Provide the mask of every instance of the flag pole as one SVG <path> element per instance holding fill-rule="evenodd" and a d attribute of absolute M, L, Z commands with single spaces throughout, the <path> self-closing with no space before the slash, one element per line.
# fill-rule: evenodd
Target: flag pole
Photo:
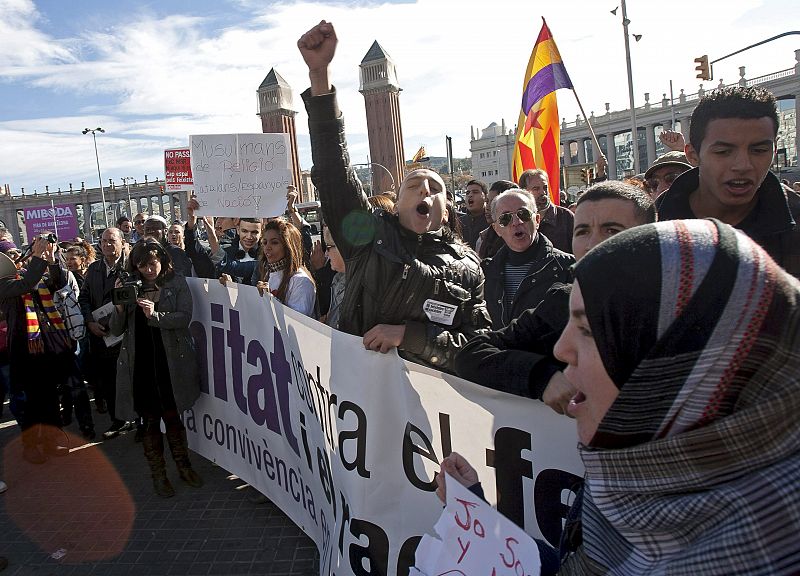
<path fill-rule="evenodd" d="M 575 97 L 578 104 L 579 108 L 586 123 L 589 128 L 593 141 L 599 152 L 602 156 L 602 150 L 599 143 L 598 139 L 590 122 L 588 118 L 585 113 L 584 109 L 576 91 L 573 85 L 572 91 Z"/>

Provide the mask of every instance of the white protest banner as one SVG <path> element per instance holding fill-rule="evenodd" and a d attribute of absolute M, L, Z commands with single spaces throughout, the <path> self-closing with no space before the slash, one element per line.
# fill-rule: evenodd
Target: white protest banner
<path fill-rule="evenodd" d="M 191 165 L 194 181 L 194 191 L 200 207 L 198 214 L 216 216 L 247 217 L 271 217 L 283 214 L 286 207 L 286 189 L 292 182 L 288 135 L 284 134 L 229 134 L 225 135 L 190 135 Z"/>
<path fill-rule="evenodd" d="M 488 502 L 495 503 L 500 492 L 499 511 L 525 526 L 527 532 L 557 545 L 563 520 L 584 473 L 577 453 L 574 421 L 556 414 L 540 402 L 505 395 L 400 359 L 395 353 L 382 354 L 365 350 L 360 339 L 334 330 L 283 306 L 270 295 L 262 297 L 255 288 L 245 285 L 225 287 L 216 282 L 188 279 L 194 298 L 194 315 L 191 328 L 200 356 L 203 394 L 185 419 L 191 447 L 262 491 L 316 542 L 320 551 L 320 573 L 406 575 L 414 562 L 414 553 L 423 535 L 431 532 L 443 508 L 434 493 L 438 462 L 453 450 L 463 454 L 479 472 Z"/>
<path fill-rule="evenodd" d="M 417 549 L 415 570 L 425 576 L 451 575 L 522 576 L 532 576 L 540 574 L 541 568 L 538 547 L 531 537 L 484 501 L 445 473 L 446 485 L 446 507 L 434 528 L 441 540 L 425 534 Z"/>
<path fill-rule="evenodd" d="M 190 148 L 175 148 L 173 149 L 166 149 L 164 153 L 165 177 L 166 190 L 169 192 L 193 192 L 193 183 L 190 152 Z"/>

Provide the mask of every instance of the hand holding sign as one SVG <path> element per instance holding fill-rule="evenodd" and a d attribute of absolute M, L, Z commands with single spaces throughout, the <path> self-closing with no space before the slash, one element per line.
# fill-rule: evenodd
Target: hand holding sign
<path fill-rule="evenodd" d="M 431 576 L 468 576 L 533 576 L 539 574 L 541 567 L 538 548 L 533 539 L 520 528 L 499 513 L 487 503 L 465 488 L 461 483 L 445 472 L 444 477 L 447 488 L 447 504 L 439 520 L 434 527 L 441 540 L 427 535 L 423 536 L 416 553 L 416 565 L 410 573 Z"/>

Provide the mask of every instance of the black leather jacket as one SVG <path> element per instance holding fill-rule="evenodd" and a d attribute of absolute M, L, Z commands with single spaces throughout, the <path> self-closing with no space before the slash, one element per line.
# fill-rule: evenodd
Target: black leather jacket
<path fill-rule="evenodd" d="M 447 229 L 419 235 L 402 228 L 396 216 L 381 212 L 372 213 L 360 183 L 349 165 L 343 122 L 334 93 L 313 97 L 306 91 L 303 96 L 309 118 L 313 162 L 312 179 L 319 193 L 324 219 L 346 263 L 346 287 L 340 313 L 339 330 L 360 336 L 378 324 L 405 324 L 406 331 L 398 352 L 403 358 L 452 373 L 455 353 L 473 336 L 483 332 L 491 325 L 483 298 L 483 277 L 477 255 L 468 247 L 455 239 Z M 453 306 L 455 311 L 445 319 L 430 319 L 431 308 Z"/>

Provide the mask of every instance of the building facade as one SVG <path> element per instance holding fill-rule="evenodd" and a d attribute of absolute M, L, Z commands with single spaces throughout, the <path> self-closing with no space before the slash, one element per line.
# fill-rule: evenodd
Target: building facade
<path fill-rule="evenodd" d="M 11 233 L 16 243 L 23 244 L 29 241 L 26 231 L 26 215 L 41 209 L 50 210 L 52 206 L 63 206 L 69 209 L 70 217 L 74 217 L 80 234 L 88 239 L 97 240 L 107 224 L 103 212 L 102 194 L 100 188 L 87 188 L 81 182 L 81 188 L 76 190 L 70 185 L 70 190 L 51 192 L 47 188 L 45 193 L 25 194 L 24 189 L 21 195 L 0 194 L 0 224 L 4 225 Z M 114 226 L 118 217 L 124 214 L 130 218 L 139 212 L 162 216 L 169 222 L 186 219 L 187 193 L 165 193 L 165 184 L 163 180 L 148 181 L 146 175 L 144 181 L 117 185 L 112 179 L 103 190 L 109 226 Z M 63 236 L 56 223 L 53 227 L 56 233 Z"/>
<path fill-rule="evenodd" d="M 682 88 L 673 102 L 665 93 L 659 101 L 651 102 L 650 94 L 645 94 L 645 105 L 636 108 L 637 128 L 637 141 L 640 159 L 640 171 L 644 172 L 653 161 L 665 151 L 658 138 L 660 132 L 673 126 L 689 141 L 690 117 L 698 101 L 706 91 L 701 83 L 698 92 L 687 95 Z M 778 159 L 784 166 L 798 166 L 798 152 L 796 144 L 797 122 L 800 110 L 800 50 L 795 50 L 795 67 L 750 79 L 746 78 L 745 67 L 739 67 L 740 79 L 732 85 L 747 86 L 759 85 L 772 92 L 779 101 L 781 112 L 781 124 L 778 137 Z M 600 149 L 608 160 L 610 177 L 619 179 L 633 174 L 633 143 L 629 110 L 612 111 L 606 102 L 605 113 L 597 116 L 592 112 L 589 119 L 599 140 Z M 598 156 L 598 151 L 586 123 L 580 116 L 573 122 L 562 121 L 561 131 L 562 165 L 593 163 Z M 785 161 L 781 159 L 781 149 L 784 149 Z M 724 86 L 721 81 L 716 88 Z"/>
<path fill-rule="evenodd" d="M 502 179 L 511 180 L 511 164 L 515 140 L 515 132 L 506 128 L 505 121 L 501 119 L 501 126 L 493 122 L 482 130 L 478 129 L 478 138 L 475 137 L 475 128 L 471 127 L 470 149 L 472 164 L 472 173 L 474 177 L 489 184 Z"/>

